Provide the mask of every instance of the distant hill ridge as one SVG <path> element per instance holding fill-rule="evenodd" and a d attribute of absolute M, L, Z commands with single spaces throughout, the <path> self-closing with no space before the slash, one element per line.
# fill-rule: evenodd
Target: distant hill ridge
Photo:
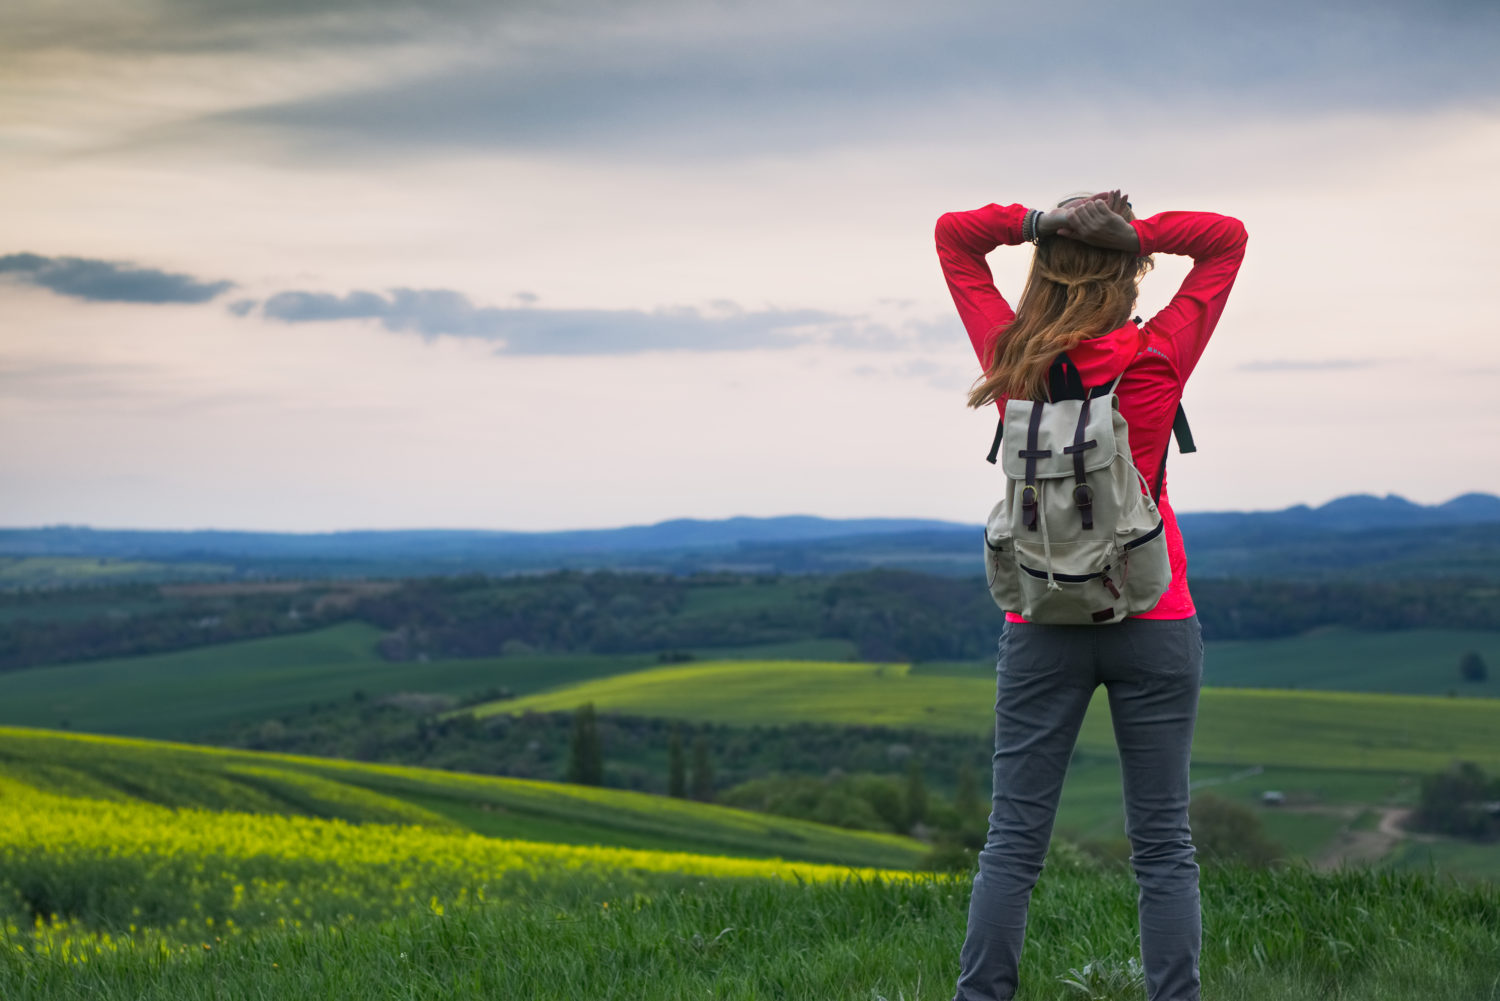
<path fill-rule="evenodd" d="M 99 555 L 152 558 L 254 555 L 267 556 L 402 554 L 433 556 L 434 548 L 470 551 L 476 546 L 519 553 L 547 550 L 559 552 L 642 551 L 774 541 L 779 542 L 930 530 L 968 530 L 968 526 L 939 520 L 890 518 L 834 519 L 804 515 L 768 517 L 739 516 L 715 520 L 679 518 L 648 525 L 609 528 L 527 532 L 504 530 L 444 529 L 355 530 L 306 533 L 284 533 L 210 529 L 184 530 L 96 529 L 81 525 L 0 529 L 0 555 Z"/>
<path fill-rule="evenodd" d="M 1367 494 L 1352 495 L 1338 498 L 1318 507 L 1299 505 L 1277 511 L 1261 512 L 1191 512 L 1179 514 L 1179 522 L 1185 527 L 1191 525 L 1229 525 L 1237 523 L 1259 523 L 1314 528 L 1331 531 L 1356 531 L 1374 528 L 1405 528 L 1429 525 L 1448 525 L 1500 523 L 1500 497 L 1481 493 L 1466 493 L 1441 504 L 1428 506 L 1420 505 L 1394 494 L 1383 497 Z"/>
<path fill-rule="evenodd" d="M 981 526 L 935 519 L 893 518 L 837 519 L 805 514 L 767 517 L 738 516 L 722 519 L 677 518 L 651 524 L 606 528 L 548 531 L 465 529 L 406 529 L 287 533 L 214 529 L 184 530 L 97 529 L 84 525 L 58 525 L 35 528 L 0 528 L 0 555 L 106 555 L 156 557 L 167 555 L 369 555 L 372 547 L 386 552 L 415 551 L 431 556 L 433 545 L 457 544 L 467 548 L 479 543 L 512 550 L 620 551 L 821 539 L 930 531 L 973 531 Z M 1420 505 L 1396 495 L 1349 494 L 1314 508 L 1304 504 L 1274 511 L 1178 512 L 1178 521 L 1183 527 L 1258 524 L 1350 532 L 1379 527 L 1500 523 L 1500 496 L 1469 492 L 1439 505 Z"/>
<path fill-rule="evenodd" d="M 815 573 L 884 566 L 960 575 L 977 573 L 973 552 L 982 525 L 913 518 L 836 519 L 807 515 L 774 517 L 678 518 L 647 525 L 545 532 L 457 529 L 360 530 L 308 533 L 202 530 L 191 531 L 100 529 L 77 525 L 0 529 L 0 560 L 78 558 L 179 566 L 171 575 L 404 576 L 473 572 L 504 573 L 606 568 L 684 573 L 707 571 Z M 1315 507 L 1300 505 L 1276 511 L 1178 513 L 1198 575 L 1313 576 L 1356 566 L 1372 571 L 1375 555 L 1393 573 L 1495 575 L 1500 555 L 1500 496 L 1472 492 L 1437 505 L 1419 505 L 1398 496 L 1352 495 Z"/>

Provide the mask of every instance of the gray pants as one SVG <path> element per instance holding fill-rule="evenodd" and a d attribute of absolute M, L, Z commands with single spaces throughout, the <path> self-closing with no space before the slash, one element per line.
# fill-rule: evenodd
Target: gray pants
<path fill-rule="evenodd" d="M 1200 624 L 1196 617 L 1182 620 L 1127 619 L 1106 627 L 1007 623 L 1000 640 L 993 781 L 994 795 L 987 843 L 979 854 L 955 1001 L 1008 1001 L 1016 992 L 1030 894 L 1043 866 L 1066 770 L 1092 693 L 1099 684 L 1105 684 L 1122 766 L 1126 824 L 1138 886 L 1142 959 L 1150 1001 L 1198 1001 L 1201 924 L 1197 866 L 1188 823 L 1190 749 L 1201 682 L 1203 651 Z"/>

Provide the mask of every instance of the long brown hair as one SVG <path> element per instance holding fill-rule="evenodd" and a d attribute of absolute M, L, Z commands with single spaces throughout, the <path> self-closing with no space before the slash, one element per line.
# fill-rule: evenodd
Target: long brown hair
<path fill-rule="evenodd" d="M 1060 353 L 1070 350 L 1085 339 L 1108 333 L 1126 323 L 1135 307 L 1139 281 L 1152 267 L 1151 258 L 1126 251 L 1096 247 L 1070 238 L 1044 236 L 1034 254 L 1032 266 L 1013 321 L 1002 329 L 984 375 L 968 395 L 968 406 L 977 408 L 1003 398 L 1042 399 L 1046 393 L 1049 368 Z M 1127 222 L 1135 218 L 1128 204 L 1116 210 Z M 1059 207 L 1078 196 L 1071 196 L 1058 203 Z"/>

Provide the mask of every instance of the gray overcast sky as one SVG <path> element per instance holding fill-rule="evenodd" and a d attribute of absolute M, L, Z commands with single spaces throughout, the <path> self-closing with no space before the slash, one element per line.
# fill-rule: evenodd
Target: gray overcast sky
<path fill-rule="evenodd" d="M 1178 510 L 1275 507 L 1356 492 L 1398 492 L 1425 503 L 1500 485 L 1500 353 L 1490 309 L 1500 212 L 1489 191 L 1500 171 L 1500 6 L 1491 3 L 1049 4 L 1045 9 L 993 3 L 537 3 L 209 0 L 10 2 L 0 14 L 0 422 L 0 524 L 312 530 L 364 527 L 566 528 L 730 515 L 926 516 L 979 522 L 999 488 L 985 454 L 993 419 L 962 404 L 977 367 L 931 252 L 937 215 L 994 201 L 1042 204 L 1073 190 L 1124 186 L 1142 213 L 1186 207 L 1238 215 L 1252 233 L 1247 261 L 1216 337 L 1185 394 L 1202 451 L 1172 461 L 1171 492 Z M 1187 262 L 1160 255 L 1143 292 L 1143 313 L 1166 303 Z M 1470 436 L 1445 435 L 1426 418 L 1433 395 L 1464 400 Z M 1003 292 L 1019 293 L 1027 255 L 1003 248 L 990 257 Z"/>

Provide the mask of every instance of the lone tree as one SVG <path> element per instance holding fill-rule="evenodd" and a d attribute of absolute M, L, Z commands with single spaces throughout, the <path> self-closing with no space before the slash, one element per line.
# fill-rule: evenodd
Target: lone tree
<path fill-rule="evenodd" d="M 1487 664 L 1477 650 L 1468 650 L 1461 655 L 1459 663 L 1460 676 L 1464 681 L 1478 683 L 1486 681 L 1488 677 Z"/>
<path fill-rule="evenodd" d="M 685 755 L 680 725 L 674 724 L 671 731 L 669 746 L 669 795 L 676 798 L 686 798 L 686 770 Z"/>
<path fill-rule="evenodd" d="M 700 733 L 695 739 L 693 747 L 692 784 L 693 797 L 700 801 L 709 802 L 713 797 L 713 776 L 709 758 L 707 739 Z"/>
<path fill-rule="evenodd" d="M 603 785 L 603 748 L 598 732 L 596 713 L 592 702 L 579 706 L 574 715 L 574 722 L 567 776 L 569 781 L 578 784 L 598 786 Z"/>

